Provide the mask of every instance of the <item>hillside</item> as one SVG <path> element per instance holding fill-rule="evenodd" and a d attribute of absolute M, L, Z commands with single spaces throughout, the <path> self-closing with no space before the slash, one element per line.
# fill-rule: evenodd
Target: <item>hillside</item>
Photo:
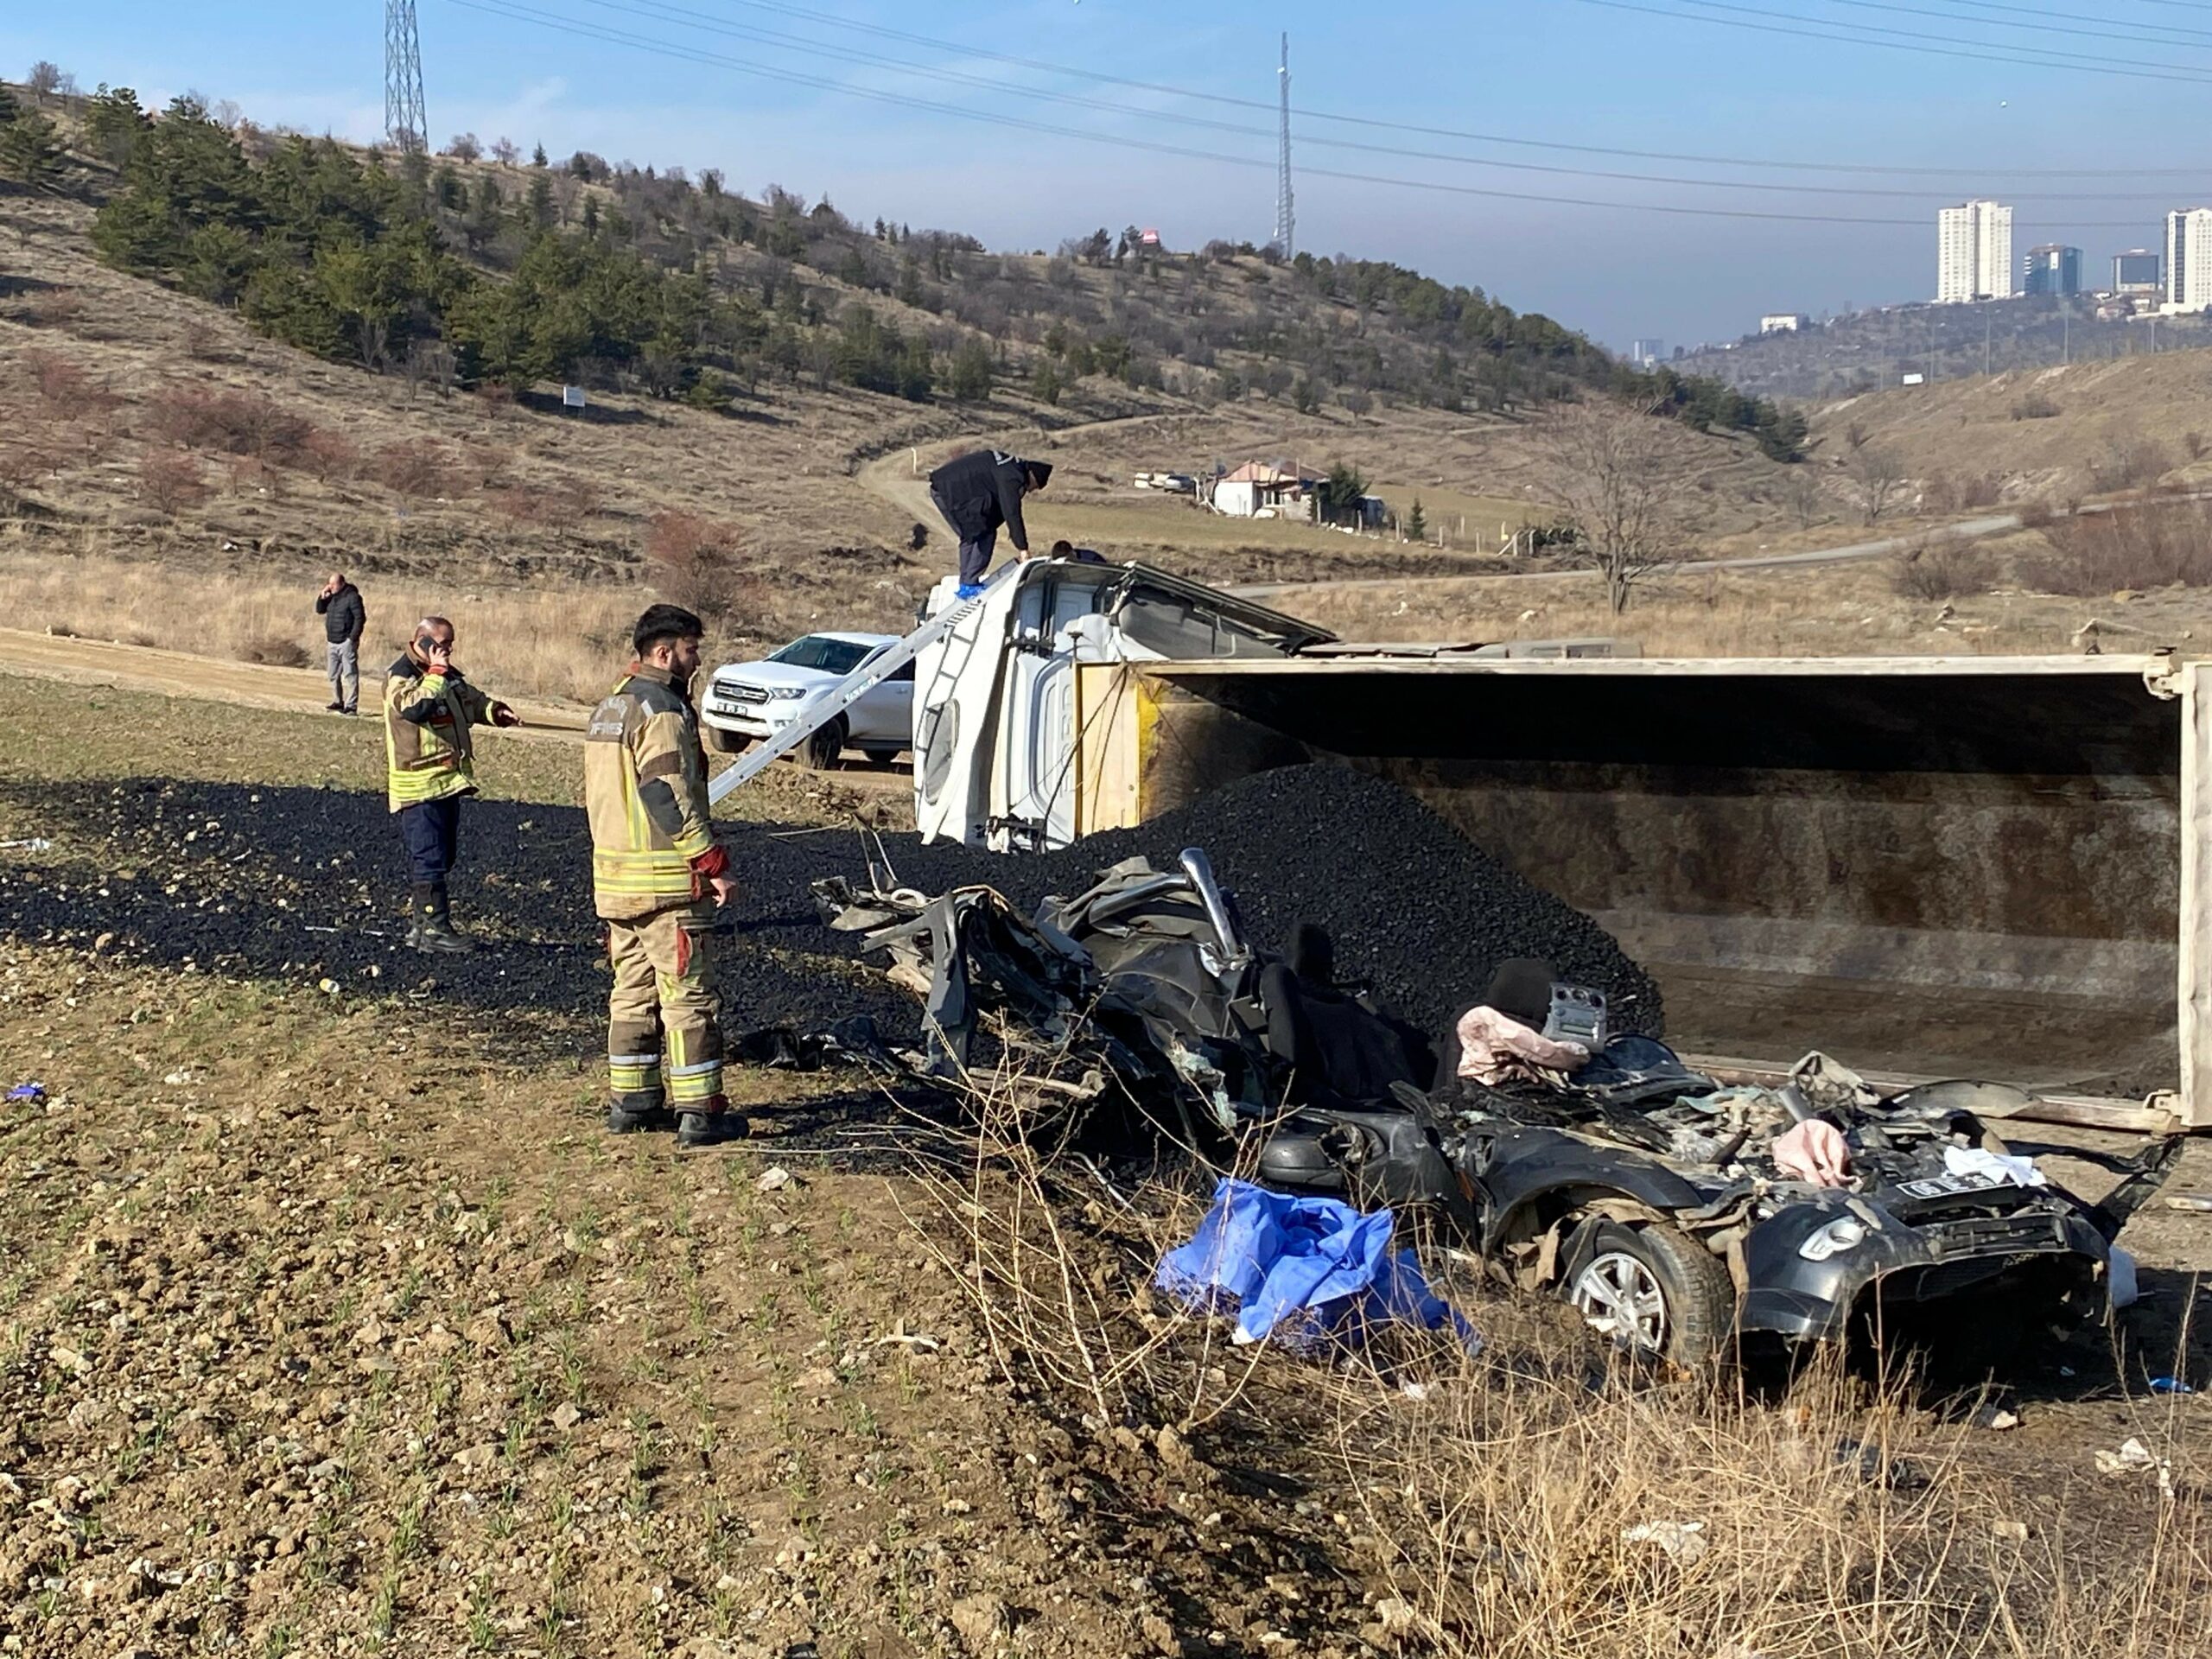
<path fill-rule="evenodd" d="M 1224 582 L 1486 570 L 1501 531 L 1550 517 L 1538 397 L 1617 372 L 1576 335 L 1391 268 L 1211 249 L 1198 255 L 1100 252 L 1096 236 L 1060 255 L 988 255 L 950 232 L 863 232 L 779 191 L 760 204 L 689 181 L 575 158 L 566 169 L 455 156 L 400 166 L 332 143 L 219 127 L 189 104 L 149 120 L 124 93 L 20 114 L 54 132 L 53 156 L 35 188 L 0 194 L 0 598 L 21 624 L 277 661 L 299 650 L 298 590 L 335 565 L 367 574 L 408 610 L 461 589 L 481 601 L 473 637 L 531 643 L 518 690 L 587 696 L 640 582 L 698 606 L 734 648 L 822 623 L 895 626 L 950 557 L 915 474 L 963 446 L 984 442 L 1050 455 L 1060 467 L 1035 529 Z M 1402 512 L 1424 496 L 1430 544 L 1213 515 L 1128 486 L 1132 472 L 1250 460 L 1351 466 Z M 1684 532 L 1716 543 L 1779 527 L 1785 469 L 1767 457 L 1797 436 L 1715 385 L 1668 381 L 1686 423 L 1741 434 L 1696 437 L 1682 486 Z M 1367 391 L 1315 379 L 1316 340 L 1379 388 L 1420 370 L 1427 389 Z M 409 207 L 408 171 L 425 172 L 421 212 Z M 563 409 L 561 385 L 582 386 L 588 407 Z M 1474 337 L 1462 361 L 1434 341 Z"/>
<path fill-rule="evenodd" d="M 2102 362 L 2163 351 L 2212 346 L 2212 324 L 2202 317 L 2099 319 L 2094 301 L 2050 297 L 1961 306 L 1909 304 L 1852 313 L 1793 331 L 1748 336 L 1729 345 L 1688 354 L 1673 366 L 1688 374 L 1713 378 L 1747 394 L 1770 398 L 1821 401 L 1898 385 L 1905 374 L 1919 374 L 1936 384 L 1993 372 Z"/>

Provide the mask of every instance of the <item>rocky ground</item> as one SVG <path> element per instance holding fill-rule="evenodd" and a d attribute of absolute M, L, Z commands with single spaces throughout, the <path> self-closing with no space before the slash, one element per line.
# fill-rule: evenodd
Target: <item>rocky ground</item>
<path fill-rule="evenodd" d="M 2119 1334 L 2042 1346 L 1999 1401 L 2018 1427 L 1955 1403 L 1801 1384 L 1769 1401 L 1618 1375 L 1548 1313 L 1455 1285 L 1491 1344 L 1479 1361 L 1418 1344 L 1352 1363 L 1230 1350 L 1210 1324 L 1170 1314 L 1144 1287 L 1199 1193 L 1073 1167 L 1026 1175 L 848 1077 L 739 1072 L 760 1137 L 746 1148 L 677 1157 L 663 1139 L 611 1140 L 597 1126 L 597 995 L 587 917 L 547 887 L 575 756 L 551 745 L 493 748 L 461 904 L 498 949 L 467 970 L 400 956 L 370 929 L 386 909 L 391 849 L 357 727 L 0 681 L 0 1084 L 40 1083 L 0 1118 L 0 1651 L 41 1655 L 709 1655 L 1563 1653 L 1689 1656 L 2189 1653 L 2212 1614 L 2212 1535 L 2202 1516 L 2212 1425 L 2199 1398 L 2153 1395 L 2147 1376 L 2212 1374 L 2193 1270 L 2212 1264 L 2212 1222 L 2167 1211 L 2137 1223 L 2152 1297 Z M 834 780 L 779 779 L 734 833 L 753 874 L 734 942 L 730 991 L 745 1023 L 901 1005 L 814 927 L 801 880 L 847 856 Z M 2131 1436 L 2147 1461 L 2099 1468 Z M 2212 1186 L 2194 1149 L 2182 1185 Z"/>

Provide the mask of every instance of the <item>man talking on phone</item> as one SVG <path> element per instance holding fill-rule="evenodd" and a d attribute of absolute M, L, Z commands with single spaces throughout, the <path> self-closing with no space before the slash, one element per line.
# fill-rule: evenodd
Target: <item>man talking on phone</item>
<path fill-rule="evenodd" d="M 634 658 L 623 678 L 594 711 L 583 746 L 585 798 L 592 840 L 594 906 L 605 926 L 613 982 L 608 1003 L 609 1128 L 614 1134 L 673 1128 L 680 1147 L 711 1146 L 741 1139 L 750 1130 L 745 1117 L 729 1109 L 723 1090 L 720 1003 L 714 973 L 718 914 L 738 893 L 727 852 L 712 836 L 706 761 L 689 686 L 700 668 L 702 625 L 697 615 L 673 605 L 655 604 L 641 614 L 632 632 Z"/>
<path fill-rule="evenodd" d="M 388 804 L 397 817 L 410 864 L 409 947 L 428 952 L 466 954 L 477 947 L 452 927 L 447 881 L 456 860 L 461 800 L 478 790 L 473 766 L 472 728 L 480 725 L 519 726 L 523 721 L 507 704 L 491 698 L 467 681 L 453 660 L 455 636 L 451 621 L 434 615 L 420 620 L 404 652 L 390 668 L 383 702 L 388 765 Z"/>

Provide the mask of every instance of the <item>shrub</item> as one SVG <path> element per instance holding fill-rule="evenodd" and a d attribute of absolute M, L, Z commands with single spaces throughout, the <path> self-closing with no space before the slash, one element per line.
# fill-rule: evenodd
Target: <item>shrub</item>
<path fill-rule="evenodd" d="M 2151 483 L 2172 468 L 2174 458 L 2163 444 L 2141 435 L 2113 439 L 2103 457 L 2089 463 L 2091 487 L 2100 491 L 2126 490 Z"/>
<path fill-rule="evenodd" d="M 26 353 L 24 359 L 41 400 L 59 415 L 73 415 L 102 401 L 105 395 L 95 391 L 84 368 L 74 360 L 48 350 Z"/>
<path fill-rule="evenodd" d="M 234 391 L 207 391 L 194 388 L 178 388 L 166 393 L 151 403 L 152 432 L 178 445 L 289 465 L 300 460 L 315 429 L 310 422 L 258 393 Z"/>
<path fill-rule="evenodd" d="M 138 480 L 140 499 L 158 512 L 171 516 L 205 501 L 210 490 L 197 461 L 188 454 L 158 449 L 149 452 L 140 462 Z"/>
<path fill-rule="evenodd" d="M 265 635 L 247 639 L 236 650 L 239 660 L 252 664 L 288 668 L 307 668 L 313 664 L 308 651 L 296 639 L 283 636 Z"/>
<path fill-rule="evenodd" d="M 1901 596 L 1923 601 L 1941 601 L 1985 592 L 1991 584 L 1991 563 L 1985 551 L 1967 543 L 1947 541 L 1927 543 L 1908 550 L 1898 557 L 1892 576 L 1893 588 Z"/>
<path fill-rule="evenodd" d="M 359 450 L 350 439 L 337 432 L 318 428 L 310 429 L 302 444 L 296 464 L 325 483 L 352 476 L 359 463 Z"/>
<path fill-rule="evenodd" d="M 2057 416 L 2061 412 L 2059 406 L 2046 394 L 2038 390 L 2026 393 L 2013 402 L 2011 411 L 2012 419 L 2016 421 L 2046 419 Z"/>
<path fill-rule="evenodd" d="M 455 493 L 454 458 L 440 446 L 425 439 L 388 444 L 378 451 L 367 470 L 373 480 L 397 494 L 413 499 L 431 499 Z"/>
<path fill-rule="evenodd" d="M 2030 573 L 2036 585 L 2045 591 L 2074 597 L 2092 597 L 2125 589 L 2147 589 L 2175 585 L 2195 587 L 2212 586 L 2212 507 L 2199 502 L 2164 502 L 2050 524 L 2043 532 L 2053 549 L 2050 557 L 2035 563 Z"/>
<path fill-rule="evenodd" d="M 735 525 L 690 512 L 672 512 L 654 516 L 646 539 L 645 556 L 654 572 L 653 585 L 664 599 L 689 608 L 709 620 L 726 622 L 741 613 L 757 612 L 763 588 L 759 577 L 739 568 L 741 536 Z"/>

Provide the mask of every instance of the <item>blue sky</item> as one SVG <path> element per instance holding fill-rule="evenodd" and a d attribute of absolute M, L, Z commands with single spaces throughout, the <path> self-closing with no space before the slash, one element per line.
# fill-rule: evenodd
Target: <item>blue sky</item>
<path fill-rule="evenodd" d="M 2116 248 L 2156 245 L 2163 208 L 2212 200 L 2212 177 L 2193 179 L 2212 55 L 2212 8 L 2163 0 L 1745 0 L 1733 10 L 1703 0 L 1561 0 L 1177 5 L 1167 0 L 1051 0 L 952 5 L 941 0 L 475 0 L 541 19 L 495 16 L 463 0 L 418 0 L 433 139 L 463 130 L 663 166 L 716 167 L 748 192 L 773 181 L 854 213 L 970 231 L 996 247 L 1048 247 L 1096 226 L 1156 225 L 1172 246 L 1272 233 L 1272 113 L 1113 85 L 1100 75 L 1270 102 L 1279 30 L 1293 41 L 1300 247 L 1396 260 L 1554 316 L 1617 347 L 1642 334 L 1681 343 L 1734 337 L 1767 310 L 1824 311 L 1932 294 L 1936 207 L 1977 193 L 2017 202 L 2017 248 L 2056 240 L 2083 246 L 2093 277 Z M 17 3 L 0 10 L 0 63 L 13 79 L 36 58 L 160 99 L 188 88 L 236 102 L 256 120 L 371 138 L 382 124 L 381 0 L 210 0 L 188 4 L 102 0 L 58 11 Z M 1320 111 L 1555 144 L 1936 174 L 1794 171 L 1588 154 L 1327 123 Z M 1499 162 L 1780 186 L 1756 190 L 1576 176 L 1329 147 L 1326 137 Z M 1878 27 L 1954 38 L 1903 50 L 1717 25 L 1693 15 L 1828 32 Z M 1936 54 L 1939 49 L 2019 57 L 2034 48 L 2143 65 L 2126 74 Z M 1621 205 L 1567 207 L 1323 176 L 1323 169 Z M 1628 203 L 1910 221 L 1900 226 L 1694 217 L 1635 210 Z M 766 75 L 558 30 L 545 16 L 734 60 Z M 960 106 L 1039 127 L 995 125 L 837 89 Z M 1073 77 L 992 61 L 986 52 L 1080 68 Z M 890 62 L 857 61 L 760 38 L 774 34 Z M 893 41 L 823 17 L 925 37 L 944 48 Z M 1247 166 L 1141 148 L 1151 143 L 1244 158 Z M 2050 169 L 2100 169 L 2106 177 L 2032 178 Z"/>

